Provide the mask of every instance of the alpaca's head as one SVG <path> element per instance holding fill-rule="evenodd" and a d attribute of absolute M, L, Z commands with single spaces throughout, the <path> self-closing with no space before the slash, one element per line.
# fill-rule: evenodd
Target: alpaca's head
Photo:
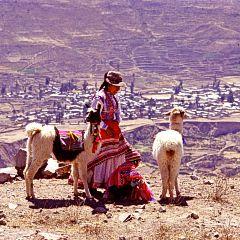
<path fill-rule="evenodd" d="M 170 128 L 174 130 L 176 130 L 181 133 L 182 133 L 182 127 L 184 118 L 185 119 L 189 117 L 184 109 L 184 108 L 176 106 L 170 111 L 165 114 L 165 115 L 169 116 L 170 124 Z"/>
<path fill-rule="evenodd" d="M 186 112 L 183 107 L 179 107 L 177 106 L 175 107 L 170 111 L 165 114 L 165 115 L 169 116 L 170 121 L 176 122 L 183 121 L 183 119 L 185 119 L 189 116 L 186 113 Z"/>

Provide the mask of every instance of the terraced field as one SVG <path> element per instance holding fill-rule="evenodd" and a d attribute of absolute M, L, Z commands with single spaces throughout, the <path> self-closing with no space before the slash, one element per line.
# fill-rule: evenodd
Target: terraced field
<path fill-rule="evenodd" d="M 239 25 L 240 17 L 240 3 L 236 1 L 195 1 L 191 0 L 185 1 L 136 1 L 132 0 L 114 1 L 107 0 L 99 1 L 52 1 L 42 0 L 36 1 L 28 0 L 18 1 L 5 0 L 1 2 L 0 35 L 1 39 L 0 74 L 9 74 L 8 81 L 14 81 L 16 76 L 21 76 L 30 74 L 49 75 L 59 81 L 69 78 L 89 78 L 90 73 L 97 79 L 102 79 L 103 72 L 110 68 L 120 68 L 128 77 L 127 81 L 131 81 L 131 77 L 134 72 L 138 84 L 141 86 L 150 81 L 152 76 L 164 85 L 169 85 L 163 80 L 166 76 L 172 79 L 180 79 L 189 84 L 197 85 L 214 80 L 215 76 L 219 77 L 239 75 L 240 71 L 239 59 L 240 53 L 240 29 Z"/>

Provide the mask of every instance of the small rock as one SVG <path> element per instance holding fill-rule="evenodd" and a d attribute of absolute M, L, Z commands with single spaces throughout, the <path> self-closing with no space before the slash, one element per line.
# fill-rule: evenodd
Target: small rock
<path fill-rule="evenodd" d="M 93 214 L 100 213 L 107 213 L 108 210 L 104 207 L 96 207 L 92 212 Z"/>
<path fill-rule="evenodd" d="M 178 240 L 187 240 L 187 237 L 182 235 L 178 237 Z"/>
<path fill-rule="evenodd" d="M 191 175 L 190 178 L 193 180 L 199 180 L 199 177 L 195 175 Z"/>
<path fill-rule="evenodd" d="M 104 223 L 108 223 L 108 220 L 104 219 L 103 221 Z"/>
<path fill-rule="evenodd" d="M 45 240 L 67 240 L 68 238 L 61 235 L 54 234 L 45 232 L 41 232 L 37 234 L 40 236 Z"/>
<path fill-rule="evenodd" d="M 230 185 L 230 189 L 234 189 L 236 187 L 234 185 Z"/>
<path fill-rule="evenodd" d="M 13 210 L 17 208 L 18 206 L 18 204 L 13 203 L 9 203 L 8 205 L 9 209 L 12 209 Z"/>
<path fill-rule="evenodd" d="M 216 232 L 212 235 L 216 238 L 220 238 L 218 237 L 220 236 L 218 232 Z"/>
<path fill-rule="evenodd" d="M 142 213 L 143 211 L 143 209 L 135 209 L 135 212 L 138 213 Z"/>
<path fill-rule="evenodd" d="M 4 225 L 6 225 L 6 221 L 2 219 L 0 219 L 0 225 L 6 226 Z"/>
<path fill-rule="evenodd" d="M 140 214 L 138 213 L 133 213 L 134 218 L 138 220 L 141 220 L 142 219 Z"/>
<path fill-rule="evenodd" d="M 112 218 L 112 213 L 108 212 L 107 214 L 106 212 L 106 217 L 108 218 Z"/>
<path fill-rule="evenodd" d="M 8 182 L 12 180 L 11 175 L 9 173 L 5 173 L 4 172 L 0 173 L 0 184 L 2 184 L 6 182 Z"/>
<path fill-rule="evenodd" d="M 206 185 L 213 185 L 214 183 L 214 181 L 213 180 L 205 179 L 204 178 L 203 183 Z"/>
<path fill-rule="evenodd" d="M 145 203 L 144 205 L 140 206 L 140 209 L 145 209 L 146 207 Z"/>
<path fill-rule="evenodd" d="M 6 215 L 2 212 L 0 212 L 0 220 L 2 218 L 6 218 Z"/>
<path fill-rule="evenodd" d="M 65 178 L 69 176 L 71 169 L 71 165 L 64 165 L 66 166 L 62 166 L 60 167 L 56 170 L 57 178 Z"/>
<path fill-rule="evenodd" d="M 119 240 L 125 240 L 127 239 L 123 236 L 121 236 L 120 235 Z"/>
<path fill-rule="evenodd" d="M 18 168 L 25 168 L 26 164 L 27 152 L 27 150 L 23 148 L 20 148 L 16 155 L 14 157 L 15 162 L 15 166 Z"/>
<path fill-rule="evenodd" d="M 197 214 L 198 213 L 192 212 L 189 217 L 193 218 L 194 219 L 198 219 L 199 217 L 199 215 Z"/>
<path fill-rule="evenodd" d="M 163 212 L 162 213 L 166 212 L 166 208 L 162 206 L 159 208 L 159 212 Z"/>
<path fill-rule="evenodd" d="M 122 222 L 126 222 L 132 220 L 133 217 L 132 214 L 128 213 L 124 213 L 119 216 L 119 220 Z"/>

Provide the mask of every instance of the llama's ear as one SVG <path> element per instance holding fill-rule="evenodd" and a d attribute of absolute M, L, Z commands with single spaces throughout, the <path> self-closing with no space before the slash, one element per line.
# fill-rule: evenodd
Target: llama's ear
<path fill-rule="evenodd" d="M 172 111 L 169 111 L 163 114 L 166 116 L 170 116 L 170 115 Z"/>
<path fill-rule="evenodd" d="M 97 107 L 97 112 L 101 113 L 100 112 L 101 108 L 101 104 L 98 104 Z"/>

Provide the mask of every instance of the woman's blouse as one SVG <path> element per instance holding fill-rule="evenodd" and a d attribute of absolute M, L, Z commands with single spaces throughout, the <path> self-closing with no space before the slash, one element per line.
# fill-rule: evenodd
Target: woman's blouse
<path fill-rule="evenodd" d="M 99 103 L 101 106 L 101 116 L 102 120 L 101 124 L 101 128 L 105 129 L 107 128 L 106 121 L 117 121 L 118 123 L 121 121 L 120 112 L 120 105 L 118 97 L 115 96 L 106 91 L 107 90 L 102 89 L 96 93 L 96 95 L 93 100 L 92 104 L 92 108 L 96 109 Z"/>

